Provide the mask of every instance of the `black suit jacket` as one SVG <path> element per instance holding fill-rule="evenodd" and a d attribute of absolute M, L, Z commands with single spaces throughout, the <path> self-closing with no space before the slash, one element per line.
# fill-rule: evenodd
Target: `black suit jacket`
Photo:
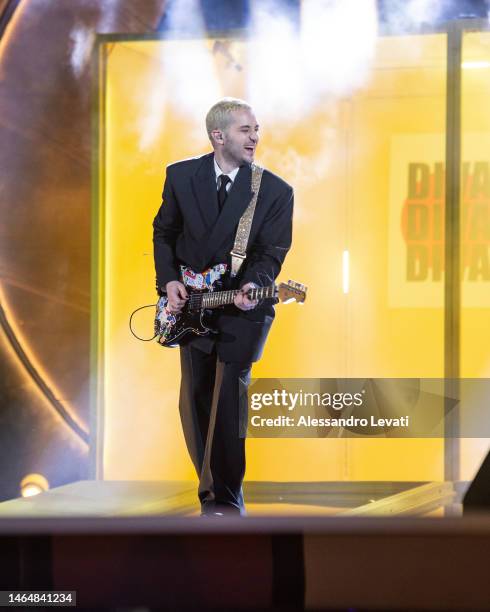
<path fill-rule="evenodd" d="M 251 167 L 246 164 L 241 166 L 226 200 L 223 210 L 219 212 L 213 153 L 168 165 L 163 192 L 163 202 L 153 222 L 154 234 L 153 238 L 157 288 L 160 293 L 165 291 L 166 284 L 173 280 L 180 280 L 179 264 L 187 265 L 198 272 L 218 263 L 230 263 L 230 254 L 239 220 L 252 198 L 251 183 Z M 264 170 L 247 249 L 247 256 L 237 280 L 238 288 L 251 281 L 260 286 L 270 285 L 278 275 L 287 252 L 290 248 L 292 235 L 293 190 L 287 183 L 269 171 Z M 260 357 L 265 340 L 274 316 L 273 305 L 265 302 L 250 311 L 244 312 L 233 306 L 226 307 L 218 316 L 219 337 L 217 343 L 218 356 L 223 361 L 256 361 Z"/>

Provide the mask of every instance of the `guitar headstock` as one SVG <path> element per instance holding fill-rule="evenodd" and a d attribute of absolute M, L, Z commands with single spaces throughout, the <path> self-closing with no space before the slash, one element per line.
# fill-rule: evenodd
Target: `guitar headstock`
<path fill-rule="evenodd" d="M 277 296 L 281 302 L 286 303 L 293 301 L 300 303 L 304 303 L 306 297 L 307 291 L 307 287 L 300 283 L 290 280 L 286 283 L 280 283 L 278 287 L 278 291 Z"/>

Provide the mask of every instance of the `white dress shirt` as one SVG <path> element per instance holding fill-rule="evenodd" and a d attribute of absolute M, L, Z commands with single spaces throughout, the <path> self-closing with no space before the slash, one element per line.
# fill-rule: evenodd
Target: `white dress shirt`
<path fill-rule="evenodd" d="M 239 167 L 235 168 L 235 169 L 228 173 L 221 172 L 222 171 L 217 163 L 215 156 L 214 158 L 214 169 L 215 169 L 217 189 L 219 189 L 220 182 L 219 177 L 224 174 L 225 174 L 230 178 L 230 182 L 226 185 L 227 193 L 231 188 L 239 170 Z"/>

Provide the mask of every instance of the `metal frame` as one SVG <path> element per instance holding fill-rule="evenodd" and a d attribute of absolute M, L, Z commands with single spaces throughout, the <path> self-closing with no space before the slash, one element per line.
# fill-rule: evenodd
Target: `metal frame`
<path fill-rule="evenodd" d="M 451 23 L 448 28 L 447 41 L 446 113 L 445 196 L 445 249 L 444 300 L 444 374 L 445 378 L 444 475 L 446 481 L 454 481 L 459 473 L 460 462 L 459 451 L 459 405 L 451 406 L 450 398 L 459 397 L 460 351 L 460 309 L 461 304 L 460 253 L 460 181 L 461 145 L 461 80 L 462 30 L 457 23 Z"/>
<path fill-rule="evenodd" d="M 104 131 L 100 128 L 105 122 L 106 54 L 104 37 L 98 35 L 94 48 L 92 59 L 92 113 L 91 118 L 92 140 L 92 165 L 91 250 L 91 291 L 90 346 L 90 395 L 89 428 L 90 437 L 88 474 L 91 479 L 103 479 L 103 465 L 104 401 L 103 339 L 104 321 L 104 295 L 98 292 L 104 281 L 105 242 L 104 238 L 105 220 L 105 208 L 101 203 L 105 187 L 105 172 L 100 173 L 100 161 L 105 159 L 105 148 Z"/>
<path fill-rule="evenodd" d="M 461 144 L 461 67 L 463 36 L 465 32 L 490 30 L 489 21 L 481 19 L 454 20 L 431 28 L 422 28 L 406 34 L 424 34 L 447 33 L 446 124 L 446 163 L 444 313 L 444 370 L 446 397 L 459 397 L 453 393 L 458 391 L 460 372 L 461 292 L 460 261 L 460 180 Z M 99 296 L 99 288 L 103 278 L 103 254 L 104 210 L 99 204 L 104 188 L 104 176 L 99 176 L 99 161 L 105 154 L 103 132 L 99 129 L 104 121 L 104 101 L 106 74 L 105 46 L 112 42 L 154 41 L 172 39 L 194 39 L 194 34 L 164 32 L 164 34 L 110 34 L 98 35 L 93 56 L 93 94 L 92 133 L 93 139 L 92 178 L 92 266 L 91 371 L 90 443 L 89 471 L 92 477 L 103 478 L 102 462 L 103 448 L 103 367 L 100 359 L 102 348 L 102 334 L 104 322 L 103 296 Z M 444 464 L 444 477 L 447 482 L 459 479 L 460 458 L 459 453 L 459 409 L 448 404 L 445 421 Z M 208 38 L 246 38 L 247 32 L 239 29 L 222 32 L 208 32 Z M 402 35 L 398 32 L 379 29 L 382 36 Z"/>
<path fill-rule="evenodd" d="M 445 413 L 444 476 L 446 481 L 459 481 L 460 467 L 460 418 L 459 405 L 451 406 L 451 398 L 459 398 L 459 382 L 461 370 L 461 247 L 460 243 L 461 223 L 460 205 L 461 199 L 460 173 L 461 169 L 461 138 L 462 130 L 461 117 L 463 36 L 466 31 L 489 31 L 489 20 L 469 19 L 449 22 L 446 27 L 447 35 L 446 125 L 446 170 L 445 193 L 445 254 L 444 317 L 444 367 L 446 404 Z"/>

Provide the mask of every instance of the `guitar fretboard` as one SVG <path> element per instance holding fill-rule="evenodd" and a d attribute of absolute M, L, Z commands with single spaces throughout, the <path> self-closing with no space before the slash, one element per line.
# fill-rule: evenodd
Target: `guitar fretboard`
<path fill-rule="evenodd" d="M 225 291 L 211 292 L 203 294 L 192 294 L 190 298 L 190 304 L 191 308 L 214 308 L 234 303 L 234 299 L 240 290 L 230 290 Z M 260 300 L 270 298 L 274 298 L 276 295 L 276 285 L 270 285 L 272 286 L 253 288 L 248 290 L 247 295 L 251 300 Z"/>

